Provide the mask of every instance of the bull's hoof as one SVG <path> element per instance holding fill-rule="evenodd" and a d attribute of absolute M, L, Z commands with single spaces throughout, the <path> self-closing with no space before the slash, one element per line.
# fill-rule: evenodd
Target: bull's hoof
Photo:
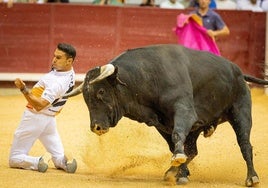
<path fill-rule="evenodd" d="M 184 185 L 188 183 L 189 181 L 190 180 L 186 177 L 181 177 L 177 179 L 177 185 Z"/>
<path fill-rule="evenodd" d="M 246 186 L 248 187 L 252 187 L 257 186 L 260 182 L 258 177 L 256 176 L 254 176 L 246 180 Z"/>
<path fill-rule="evenodd" d="M 188 157 L 184 154 L 176 154 L 172 156 L 171 161 L 171 166 L 179 166 L 184 163 L 186 162 L 187 158 Z"/>
<path fill-rule="evenodd" d="M 167 171 L 164 177 L 164 180 L 168 182 L 168 184 L 172 185 L 176 185 L 177 182 L 176 181 L 177 170 L 176 169 L 172 169 L 168 171 Z"/>
<path fill-rule="evenodd" d="M 189 181 L 190 180 L 186 177 L 181 177 L 177 178 L 176 175 L 177 177 L 177 171 L 176 169 L 172 169 L 168 171 L 167 171 L 165 175 L 164 180 L 168 182 L 169 185 L 184 185 L 188 183 Z"/>

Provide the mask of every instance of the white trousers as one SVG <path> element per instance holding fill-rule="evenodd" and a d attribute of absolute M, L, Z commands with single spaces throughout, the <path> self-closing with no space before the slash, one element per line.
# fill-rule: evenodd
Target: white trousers
<path fill-rule="evenodd" d="M 53 162 L 56 168 L 60 168 L 66 170 L 66 160 L 64 156 L 64 151 L 63 146 L 56 127 L 56 122 L 55 117 L 42 114 L 35 113 L 30 111 L 31 110 L 26 109 L 23 114 L 22 119 L 19 125 L 14 134 L 14 137 L 10 152 L 9 162 L 9 166 L 15 168 L 21 168 L 26 169 L 37 170 L 37 168 L 40 157 L 34 157 L 28 155 L 30 150 L 37 139 L 39 139 L 47 151 L 51 154 Z"/>

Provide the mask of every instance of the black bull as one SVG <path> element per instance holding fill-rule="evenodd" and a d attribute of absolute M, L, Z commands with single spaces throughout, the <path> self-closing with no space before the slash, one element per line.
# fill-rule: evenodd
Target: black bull
<path fill-rule="evenodd" d="M 166 180 L 175 180 L 177 184 L 188 183 L 189 172 L 187 165 L 198 153 L 196 144 L 198 136 L 201 132 L 215 129 L 217 125 L 227 121 L 231 124 L 234 131 L 244 159 L 246 161 L 247 169 L 246 186 L 254 186 L 259 183 L 259 179 L 254 167 L 253 162 L 252 147 L 250 141 L 250 133 L 252 125 L 251 108 L 251 96 L 249 87 L 247 85 L 246 81 L 264 85 L 268 85 L 267 81 L 243 74 L 238 66 L 224 58 L 205 52 L 188 49 L 178 45 L 155 45 L 129 50 L 112 60 L 109 64 L 89 70 L 83 83 L 70 94 L 68 96 L 73 96 L 83 92 L 83 96 L 90 112 L 91 130 L 99 135 L 108 131 L 109 127 L 113 127 L 117 125 L 118 121 L 124 116 L 136 121 L 145 123 L 149 126 L 154 126 L 157 130 L 167 142 L 172 153 L 173 153 L 171 166 L 164 175 Z"/>

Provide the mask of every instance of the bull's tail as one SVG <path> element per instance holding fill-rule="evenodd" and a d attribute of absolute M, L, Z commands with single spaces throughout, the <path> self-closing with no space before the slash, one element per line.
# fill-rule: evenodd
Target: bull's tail
<path fill-rule="evenodd" d="M 244 79 L 248 82 L 250 82 L 262 85 L 268 85 L 268 81 L 263 79 L 261 79 L 248 75 L 244 74 Z"/>

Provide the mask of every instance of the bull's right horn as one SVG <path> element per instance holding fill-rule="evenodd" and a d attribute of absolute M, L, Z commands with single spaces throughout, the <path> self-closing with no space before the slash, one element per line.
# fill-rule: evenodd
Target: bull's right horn
<path fill-rule="evenodd" d="M 89 84 L 91 84 L 103 79 L 113 74 L 115 70 L 115 67 L 111 64 L 107 64 L 103 66 L 101 66 L 100 71 L 100 75 L 94 79 L 89 82 Z"/>
<path fill-rule="evenodd" d="M 71 97 L 75 96 L 81 93 L 82 93 L 83 89 L 84 82 L 82 82 L 79 86 L 70 92 L 66 94 L 63 96 L 64 98 Z"/>

